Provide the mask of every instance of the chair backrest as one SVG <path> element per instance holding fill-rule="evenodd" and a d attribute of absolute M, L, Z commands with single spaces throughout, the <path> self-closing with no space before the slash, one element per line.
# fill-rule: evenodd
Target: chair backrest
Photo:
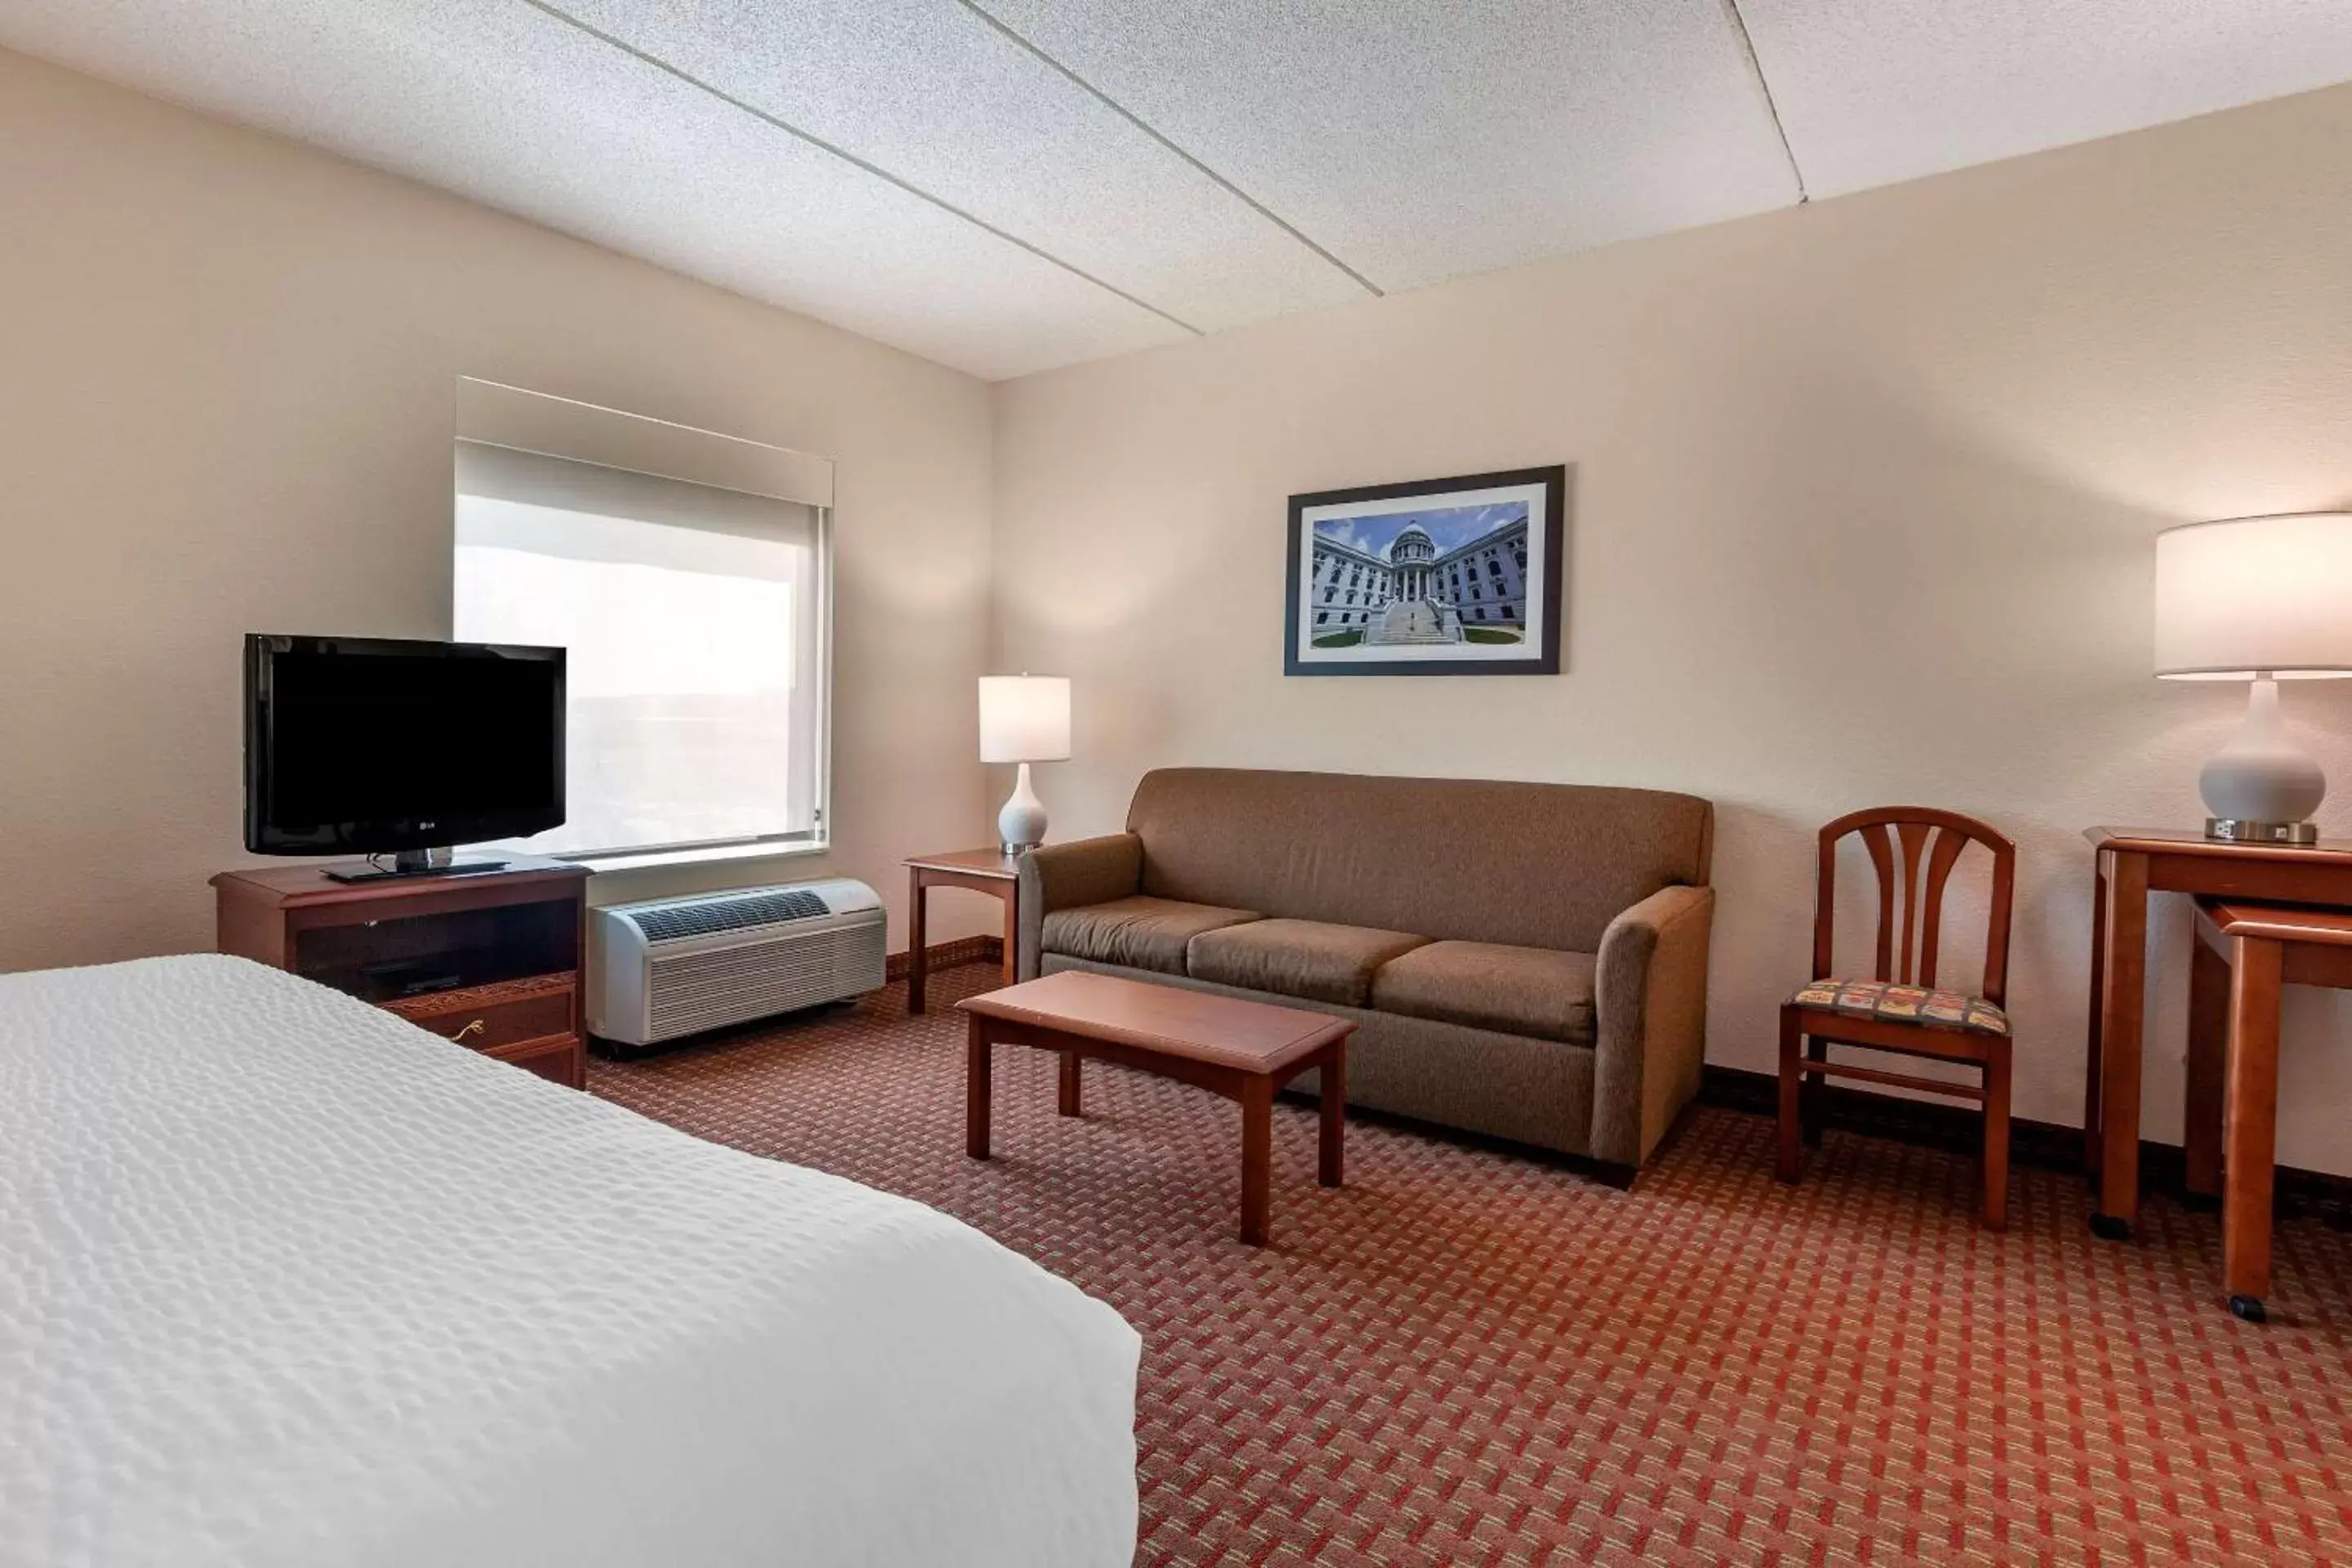
<path fill-rule="evenodd" d="M 1992 871 L 1981 994 L 1998 1005 L 2004 1001 L 2015 858 L 2014 843 L 1985 823 L 1959 814 L 1927 807 L 1885 807 L 1851 813 L 1828 824 L 1820 830 L 1813 977 L 1827 978 L 1832 973 L 1832 924 L 1837 844 L 1847 836 L 1859 834 L 1875 871 L 1879 894 L 1874 979 L 1935 987 L 1943 900 L 1953 867 L 1970 842 L 1981 845 L 1992 857 Z"/>

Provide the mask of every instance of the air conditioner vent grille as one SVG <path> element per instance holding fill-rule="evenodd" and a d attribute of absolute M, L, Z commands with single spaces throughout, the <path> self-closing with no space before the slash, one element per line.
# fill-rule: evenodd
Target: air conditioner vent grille
<path fill-rule="evenodd" d="M 883 933 L 878 922 L 729 948 L 650 959 L 650 1032 L 656 1039 L 671 1038 L 857 994 L 883 984 Z"/>
<path fill-rule="evenodd" d="M 630 911 L 627 918 L 654 943 L 824 916 L 831 912 L 824 900 L 811 891 L 793 889 L 750 894 L 735 898 L 712 898 Z"/>

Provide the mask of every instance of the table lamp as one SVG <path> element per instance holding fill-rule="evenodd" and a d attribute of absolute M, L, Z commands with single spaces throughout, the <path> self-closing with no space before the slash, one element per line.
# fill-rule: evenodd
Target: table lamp
<path fill-rule="evenodd" d="M 1045 807 L 1031 785 L 1031 763 L 1066 760 L 1071 754 L 1071 684 L 1066 677 L 1022 675 L 979 678 L 981 758 L 984 763 L 1018 763 L 1016 785 L 998 815 L 1000 845 L 1008 855 L 1042 844 L 1048 822 Z"/>
<path fill-rule="evenodd" d="M 2227 520 L 2171 528 L 2157 536 L 2155 669 L 2162 679 L 2251 681 L 2247 719 L 2230 743 L 2205 763 L 2200 779 L 2209 838 L 2299 845 L 2317 837 L 2309 817 L 2326 795 L 2326 780 L 2316 762 L 2293 745 L 2281 727 L 2278 680 L 2352 677 L 2352 512 L 2314 512 Z"/>

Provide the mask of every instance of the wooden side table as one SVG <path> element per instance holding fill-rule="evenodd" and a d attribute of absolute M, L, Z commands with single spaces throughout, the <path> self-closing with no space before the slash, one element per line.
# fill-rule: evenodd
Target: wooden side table
<path fill-rule="evenodd" d="M 2352 910 L 2200 899 L 2197 905 L 2197 947 L 2191 982 L 2189 1058 L 2191 1092 L 2186 1125 L 2187 1187 L 2206 1196 L 2221 1188 L 2224 1293 L 2234 1316 L 2263 1322 L 2271 1279 L 2281 987 L 2295 984 L 2352 990 Z"/>
<path fill-rule="evenodd" d="M 2302 846 L 2215 841 L 2191 830 L 2095 827 L 2085 831 L 2095 853 L 2085 1112 L 2085 1152 L 2099 1192 L 2090 1226 L 2103 1238 L 2127 1239 L 2137 1221 L 2147 896 L 2151 891 L 2183 892 L 2196 896 L 2352 908 L 2352 842 L 2330 840 Z M 2211 1098 L 2221 1086 L 2191 1081 L 2190 1096 Z"/>
<path fill-rule="evenodd" d="M 926 1012 L 928 971 L 927 893 L 934 887 L 954 887 L 982 892 L 1000 899 L 1003 906 L 1003 978 L 1008 987 L 1017 979 L 1017 944 L 1019 926 L 1018 858 L 992 847 L 909 858 L 904 861 L 909 871 L 909 938 L 907 1003 L 911 1015 Z"/>

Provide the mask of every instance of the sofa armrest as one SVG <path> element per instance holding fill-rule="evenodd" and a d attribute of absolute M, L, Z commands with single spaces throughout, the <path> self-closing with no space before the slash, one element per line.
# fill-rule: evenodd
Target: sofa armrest
<path fill-rule="evenodd" d="M 1681 1110 L 1697 1092 L 1704 1060 L 1708 958 L 1714 893 L 1711 888 L 1675 885 L 1663 889 L 1617 916 L 1604 932 L 1595 967 L 1596 1026 L 1592 1151 L 1597 1159 L 1634 1166 L 1644 1162 Z"/>
<path fill-rule="evenodd" d="M 1017 976 L 1023 981 L 1037 977 L 1041 960 L 1043 921 L 1048 912 L 1134 896 L 1141 889 L 1142 842 L 1136 835 L 1124 833 L 1039 847 L 1020 856 L 1017 867 L 1019 905 Z"/>

